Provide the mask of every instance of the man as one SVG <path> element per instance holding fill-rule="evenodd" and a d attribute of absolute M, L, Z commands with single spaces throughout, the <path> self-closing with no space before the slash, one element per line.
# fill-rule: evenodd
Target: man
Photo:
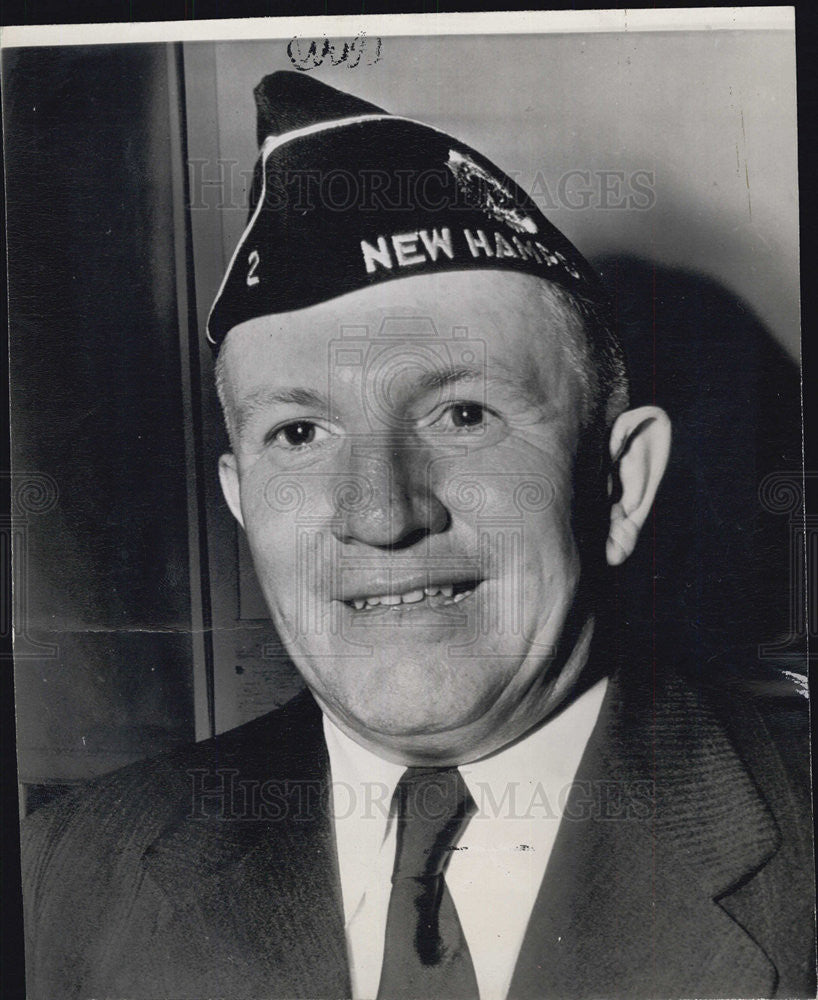
<path fill-rule="evenodd" d="M 615 567 L 629 557 L 648 518 L 669 455 L 670 421 L 655 405 L 629 408 L 626 375 L 603 292 L 587 263 L 514 183 L 472 148 L 437 130 L 396 116 L 297 74 L 273 74 L 258 86 L 260 156 L 248 222 L 207 321 L 231 446 L 219 468 L 225 499 L 244 530 L 273 620 L 310 691 L 279 711 L 193 748 L 129 767 L 31 818 L 27 839 L 28 965 L 32 997 L 373 997 L 810 996 L 814 990 L 812 880 L 808 793 L 792 767 L 807 754 L 796 724 L 715 685 L 692 685 L 617 619 Z M 311 201 L 306 179 L 333 170 L 359 197 Z"/>

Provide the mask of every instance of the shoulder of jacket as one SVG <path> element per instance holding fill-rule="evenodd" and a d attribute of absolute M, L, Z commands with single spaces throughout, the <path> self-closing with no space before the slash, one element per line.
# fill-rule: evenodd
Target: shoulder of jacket
<path fill-rule="evenodd" d="M 710 705 L 757 783 L 773 800 L 780 797 L 782 779 L 786 781 L 790 795 L 808 812 L 811 797 L 810 708 L 806 675 L 792 669 L 790 665 L 761 661 L 736 670 L 725 676 L 703 678 L 699 686 L 701 695 Z"/>
<path fill-rule="evenodd" d="M 302 729 L 302 720 L 319 710 L 302 695 L 288 704 L 246 724 L 206 740 L 169 750 L 155 757 L 139 761 L 98 777 L 36 811 L 21 823 L 21 858 L 24 882 L 39 879 L 47 869 L 62 869 L 72 861 L 81 866 L 98 866 L 140 857 L 145 848 L 163 829 L 189 809 L 191 784 L 198 774 L 223 772 L 229 769 L 254 771 L 266 757 L 273 759 L 284 745 L 293 745 L 293 736 Z"/>

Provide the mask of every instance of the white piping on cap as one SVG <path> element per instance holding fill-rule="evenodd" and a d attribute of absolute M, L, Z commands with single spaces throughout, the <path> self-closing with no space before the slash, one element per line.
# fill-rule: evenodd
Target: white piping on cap
<path fill-rule="evenodd" d="M 206 339 L 212 346 L 216 346 L 216 342 L 211 336 L 209 327 L 213 312 L 221 297 L 234 264 L 242 248 L 262 209 L 266 195 L 266 162 L 272 152 L 283 145 L 294 140 L 332 129 L 349 126 L 369 121 L 400 121 L 418 125 L 451 138 L 443 130 L 414 119 L 384 113 L 362 115 L 309 125 L 278 135 L 267 136 L 261 148 L 262 172 L 262 187 L 256 207 L 236 246 L 210 309 L 206 325 Z"/>

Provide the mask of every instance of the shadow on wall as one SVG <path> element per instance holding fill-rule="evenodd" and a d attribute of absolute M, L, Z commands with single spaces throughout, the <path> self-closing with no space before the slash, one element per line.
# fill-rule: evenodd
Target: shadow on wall
<path fill-rule="evenodd" d="M 635 555 L 623 568 L 617 600 L 620 608 L 634 624 L 655 631 L 661 656 L 685 657 L 686 668 L 702 675 L 721 673 L 723 680 L 746 678 L 760 664 L 759 645 L 778 641 L 787 634 L 792 599 L 790 533 L 786 518 L 765 508 L 759 498 L 759 485 L 769 473 L 801 474 L 800 376 L 798 368 L 745 304 L 710 278 L 637 259 L 613 257 L 595 261 L 612 294 L 631 370 L 633 406 L 655 402 L 669 412 L 674 433 L 670 462 L 654 513 Z M 790 654 L 799 654 L 794 642 Z"/>

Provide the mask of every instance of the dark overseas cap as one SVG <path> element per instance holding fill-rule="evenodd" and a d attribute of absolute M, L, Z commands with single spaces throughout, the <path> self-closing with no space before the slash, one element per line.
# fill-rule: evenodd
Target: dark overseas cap
<path fill-rule="evenodd" d="M 581 298 L 596 300 L 602 296 L 597 276 L 575 247 L 544 216 L 522 188 L 477 151 L 436 128 L 395 115 L 297 72 L 279 72 L 266 76 L 255 89 L 260 151 L 252 187 L 249 219 L 215 299 L 207 324 L 207 339 L 216 352 L 232 327 L 252 318 L 301 309 L 377 283 L 425 273 L 490 268 L 528 273 L 558 284 Z"/>

